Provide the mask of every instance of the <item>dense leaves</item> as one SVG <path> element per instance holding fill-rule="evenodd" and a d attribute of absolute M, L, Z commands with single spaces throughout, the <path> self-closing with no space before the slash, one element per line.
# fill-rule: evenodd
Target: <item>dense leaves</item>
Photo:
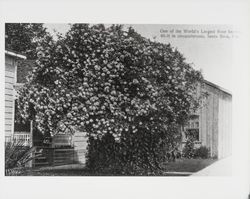
<path fill-rule="evenodd" d="M 6 23 L 5 26 L 5 48 L 8 49 L 15 51 L 19 53 L 22 53 L 26 55 L 28 59 L 36 59 L 36 47 L 40 39 L 43 39 L 44 37 L 48 37 L 50 36 L 42 24 L 38 23 Z"/>
<path fill-rule="evenodd" d="M 109 133 L 104 136 L 103 139 L 96 139 L 90 138 L 89 141 L 87 157 L 87 166 L 92 172 L 111 173 L 114 175 L 159 175 L 162 171 L 161 166 L 162 168 L 164 162 L 169 161 L 167 158 L 167 153 L 171 150 L 180 142 L 180 137 L 176 135 L 179 130 L 177 126 L 171 126 L 165 131 L 153 133 L 148 130 L 144 128 L 139 129 L 137 133 L 128 132 L 123 134 L 120 142 L 116 142 L 113 136 Z"/>
<path fill-rule="evenodd" d="M 196 158 L 200 158 L 205 159 L 209 158 L 209 149 L 208 148 L 204 146 L 200 146 L 200 147 L 195 149 L 195 153 L 194 157 Z"/>
<path fill-rule="evenodd" d="M 209 158 L 209 149 L 206 147 L 205 146 L 195 147 L 195 140 L 193 138 L 189 138 L 186 142 L 186 143 L 183 149 L 183 157 L 190 159 L 191 158 L 200 158 L 205 159 Z"/>
<path fill-rule="evenodd" d="M 5 143 L 5 174 L 8 175 L 12 175 L 12 170 L 15 170 L 15 168 L 23 168 L 27 163 L 33 159 L 32 154 L 34 152 L 34 148 L 35 147 L 31 148 L 27 146 L 24 146 L 24 140 L 13 140 L 13 142 L 11 142 Z"/>
<path fill-rule="evenodd" d="M 191 138 L 187 139 L 186 143 L 183 149 L 183 156 L 186 158 L 194 158 L 195 156 L 195 142 L 194 138 L 190 137 Z"/>
<path fill-rule="evenodd" d="M 197 87 L 202 80 L 201 72 L 195 70 L 188 64 L 180 53 L 169 45 L 151 41 L 141 36 L 131 28 L 125 30 L 121 25 L 114 25 L 107 27 L 100 25 L 74 24 L 64 37 L 59 36 L 59 40 L 53 41 L 50 37 L 43 40 L 37 48 L 37 57 L 36 66 L 25 87 L 20 93 L 19 105 L 23 118 L 34 120 L 40 132 L 48 132 L 53 135 L 59 132 L 72 132 L 76 129 L 87 132 L 90 139 L 102 141 L 110 134 L 115 143 L 120 144 L 117 150 L 122 150 L 121 154 L 131 154 L 124 162 L 133 163 L 143 162 L 151 167 L 157 167 L 159 145 L 167 141 L 168 148 L 177 138 L 180 132 L 169 129 L 176 129 L 176 126 L 184 124 L 190 112 L 195 110 L 199 106 L 200 97 Z M 123 162 L 124 155 L 119 160 Z M 138 157 L 133 159 L 133 154 Z"/>

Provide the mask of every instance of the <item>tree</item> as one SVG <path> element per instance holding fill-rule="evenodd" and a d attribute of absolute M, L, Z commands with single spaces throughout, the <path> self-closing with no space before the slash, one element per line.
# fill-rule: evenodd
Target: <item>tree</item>
<path fill-rule="evenodd" d="M 74 24 L 64 37 L 59 37 L 58 41 L 49 40 L 41 42 L 38 48 L 38 59 L 28 82 L 20 93 L 19 106 L 24 118 L 34 120 L 41 132 L 48 132 L 53 135 L 62 131 L 73 131 L 77 129 L 87 132 L 90 142 L 105 144 L 110 143 L 109 151 L 115 154 L 107 154 L 120 163 L 118 165 L 130 165 L 134 168 L 141 168 L 152 171 L 159 167 L 160 158 L 159 151 L 166 147 L 175 147 L 179 133 L 178 126 L 184 124 L 188 117 L 190 111 L 198 107 L 200 98 L 197 94 L 197 84 L 201 83 L 202 79 L 201 73 L 195 70 L 188 64 L 180 53 L 169 45 L 151 41 L 143 37 L 130 28 L 126 31 L 119 24 L 108 27 L 101 25 Z"/>
<path fill-rule="evenodd" d="M 49 34 L 43 26 L 43 24 L 39 23 L 6 23 L 5 26 L 5 47 L 6 49 L 10 49 L 19 53 L 22 53 L 26 55 L 28 59 L 36 59 L 36 48 L 39 40 L 49 36 Z"/>

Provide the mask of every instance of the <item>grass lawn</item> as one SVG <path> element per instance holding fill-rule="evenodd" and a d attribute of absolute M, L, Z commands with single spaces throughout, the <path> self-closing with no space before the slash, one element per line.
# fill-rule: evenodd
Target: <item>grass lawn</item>
<path fill-rule="evenodd" d="M 164 164 L 165 171 L 168 172 L 163 176 L 187 176 L 187 175 L 180 174 L 182 175 L 176 174 L 170 173 L 173 172 L 196 172 L 208 166 L 216 161 L 217 160 L 211 159 L 178 159 L 174 162 L 169 162 Z M 92 173 L 85 169 L 81 169 L 77 168 L 78 169 L 52 169 L 48 170 L 30 169 L 25 170 L 21 175 L 24 176 L 113 176 L 113 174 L 103 173 Z"/>
<path fill-rule="evenodd" d="M 216 161 L 215 159 L 178 159 L 174 162 L 169 162 L 165 164 L 166 171 L 169 172 L 196 172 L 208 166 Z"/>
<path fill-rule="evenodd" d="M 93 176 L 93 174 L 91 175 L 91 173 L 84 169 L 70 169 L 72 170 L 66 169 L 56 169 L 54 170 L 40 170 L 42 171 L 36 170 L 27 170 L 21 175 L 25 176 Z"/>

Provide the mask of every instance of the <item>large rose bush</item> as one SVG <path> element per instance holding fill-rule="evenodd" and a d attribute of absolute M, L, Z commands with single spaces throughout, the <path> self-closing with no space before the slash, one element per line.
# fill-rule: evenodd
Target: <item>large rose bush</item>
<path fill-rule="evenodd" d="M 170 148 L 176 146 L 179 133 L 178 126 L 184 124 L 190 112 L 196 109 L 199 105 L 200 97 L 197 93 L 197 85 L 203 80 L 200 72 L 195 70 L 188 64 L 180 53 L 169 45 L 151 41 L 143 37 L 130 28 L 126 30 L 117 24 L 107 27 L 100 25 L 74 24 L 64 37 L 60 36 L 58 40 L 54 41 L 50 38 L 43 40 L 37 48 L 37 61 L 32 73 L 28 78 L 28 82 L 20 92 L 19 107 L 23 118 L 33 120 L 38 129 L 42 132 L 54 135 L 59 132 L 65 131 L 74 133 L 76 129 L 87 132 L 90 144 L 89 153 L 89 161 L 94 168 L 98 160 L 91 163 L 91 157 L 97 157 L 97 153 L 92 146 L 98 147 L 96 143 L 106 146 L 99 147 L 100 151 L 106 150 L 107 156 L 112 158 L 116 164 L 147 169 L 153 170 L 159 167 L 160 158 L 158 154 L 165 147 Z"/>

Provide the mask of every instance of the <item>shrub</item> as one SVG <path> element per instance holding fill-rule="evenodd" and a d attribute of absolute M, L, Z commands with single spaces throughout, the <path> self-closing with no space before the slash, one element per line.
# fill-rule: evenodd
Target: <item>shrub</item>
<path fill-rule="evenodd" d="M 183 157 L 188 158 L 194 158 L 195 156 L 194 141 L 194 139 L 190 138 L 189 138 L 186 143 L 184 148 L 182 152 L 183 153 Z"/>
<path fill-rule="evenodd" d="M 196 151 L 195 152 L 194 156 L 197 158 L 207 159 L 209 156 L 209 149 L 207 147 L 203 146 L 202 146 L 198 148 L 194 150 Z"/>
<path fill-rule="evenodd" d="M 21 173 L 21 170 L 25 165 L 28 162 L 33 159 L 30 155 L 33 152 L 34 148 L 31 148 L 22 144 L 25 142 L 21 141 L 12 141 L 14 142 L 9 142 L 5 144 L 5 174 L 7 175 L 11 175 L 15 174 L 16 176 L 16 172 L 12 172 L 15 171 L 18 167 L 18 169 Z"/>
<path fill-rule="evenodd" d="M 197 86 L 203 79 L 200 71 L 196 71 L 186 62 L 182 54 L 168 44 L 155 42 L 143 37 L 131 28 L 125 31 L 121 25 L 114 25 L 107 27 L 103 25 L 73 24 L 64 37 L 60 37 L 55 42 L 48 37 L 41 41 L 37 49 L 38 58 L 28 81 L 20 91 L 18 103 L 20 113 L 24 120 L 33 120 L 35 125 L 42 132 L 47 132 L 53 135 L 59 132 L 65 132 L 74 133 L 74 129 L 81 129 L 86 132 L 90 142 L 88 159 L 91 170 L 106 166 L 106 168 L 114 167 L 123 172 L 132 173 L 141 169 L 146 172 L 155 172 L 159 170 L 159 164 L 163 156 L 160 152 L 167 146 L 167 148 L 176 147 L 175 137 L 181 132 L 168 130 L 174 125 L 178 126 L 184 123 L 190 112 L 198 108 L 202 96 L 197 96 Z"/>
<path fill-rule="evenodd" d="M 100 172 L 103 174 L 107 173 L 117 175 L 160 175 L 162 171 L 161 163 L 165 162 L 167 160 L 166 156 L 166 152 L 173 148 L 176 144 L 180 138 L 174 138 L 168 139 L 171 137 L 166 136 L 167 132 L 158 132 L 157 136 L 153 133 L 149 131 L 144 128 L 140 128 L 137 133 L 129 132 L 123 133 L 120 142 L 116 142 L 112 134 L 107 134 L 102 137 L 97 139 L 91 138 L 88 141 L 88 149 L 86 166 L 93 172 Z M 166 130 L 169 134 L 174 135 L 171 131 L 177 131 L 176 126 L 172 126 L 172 127 Z"/>
<path fill-rule="evenodd" d="M 157 173 L 161 170 L 159 165 L 157 164 L 160 160 L 155 159 L 154 150 L 150 145 L 149 136 L 147 141 L 139 140 L 143 138 L 142 137 L 142 132 L 132 135 L 127 140 L 124 136 L 122 139 L 122 142 L 116 142 L 112 134 L 107 134 L 99 139 L 90 138 L 89 140 L 86 166 L 93 172 L 98 172 L 103 174 L 120 175 L 146 175 L 149 173 Z M 152 140 L 151 145 L 156 145 Z"/>

